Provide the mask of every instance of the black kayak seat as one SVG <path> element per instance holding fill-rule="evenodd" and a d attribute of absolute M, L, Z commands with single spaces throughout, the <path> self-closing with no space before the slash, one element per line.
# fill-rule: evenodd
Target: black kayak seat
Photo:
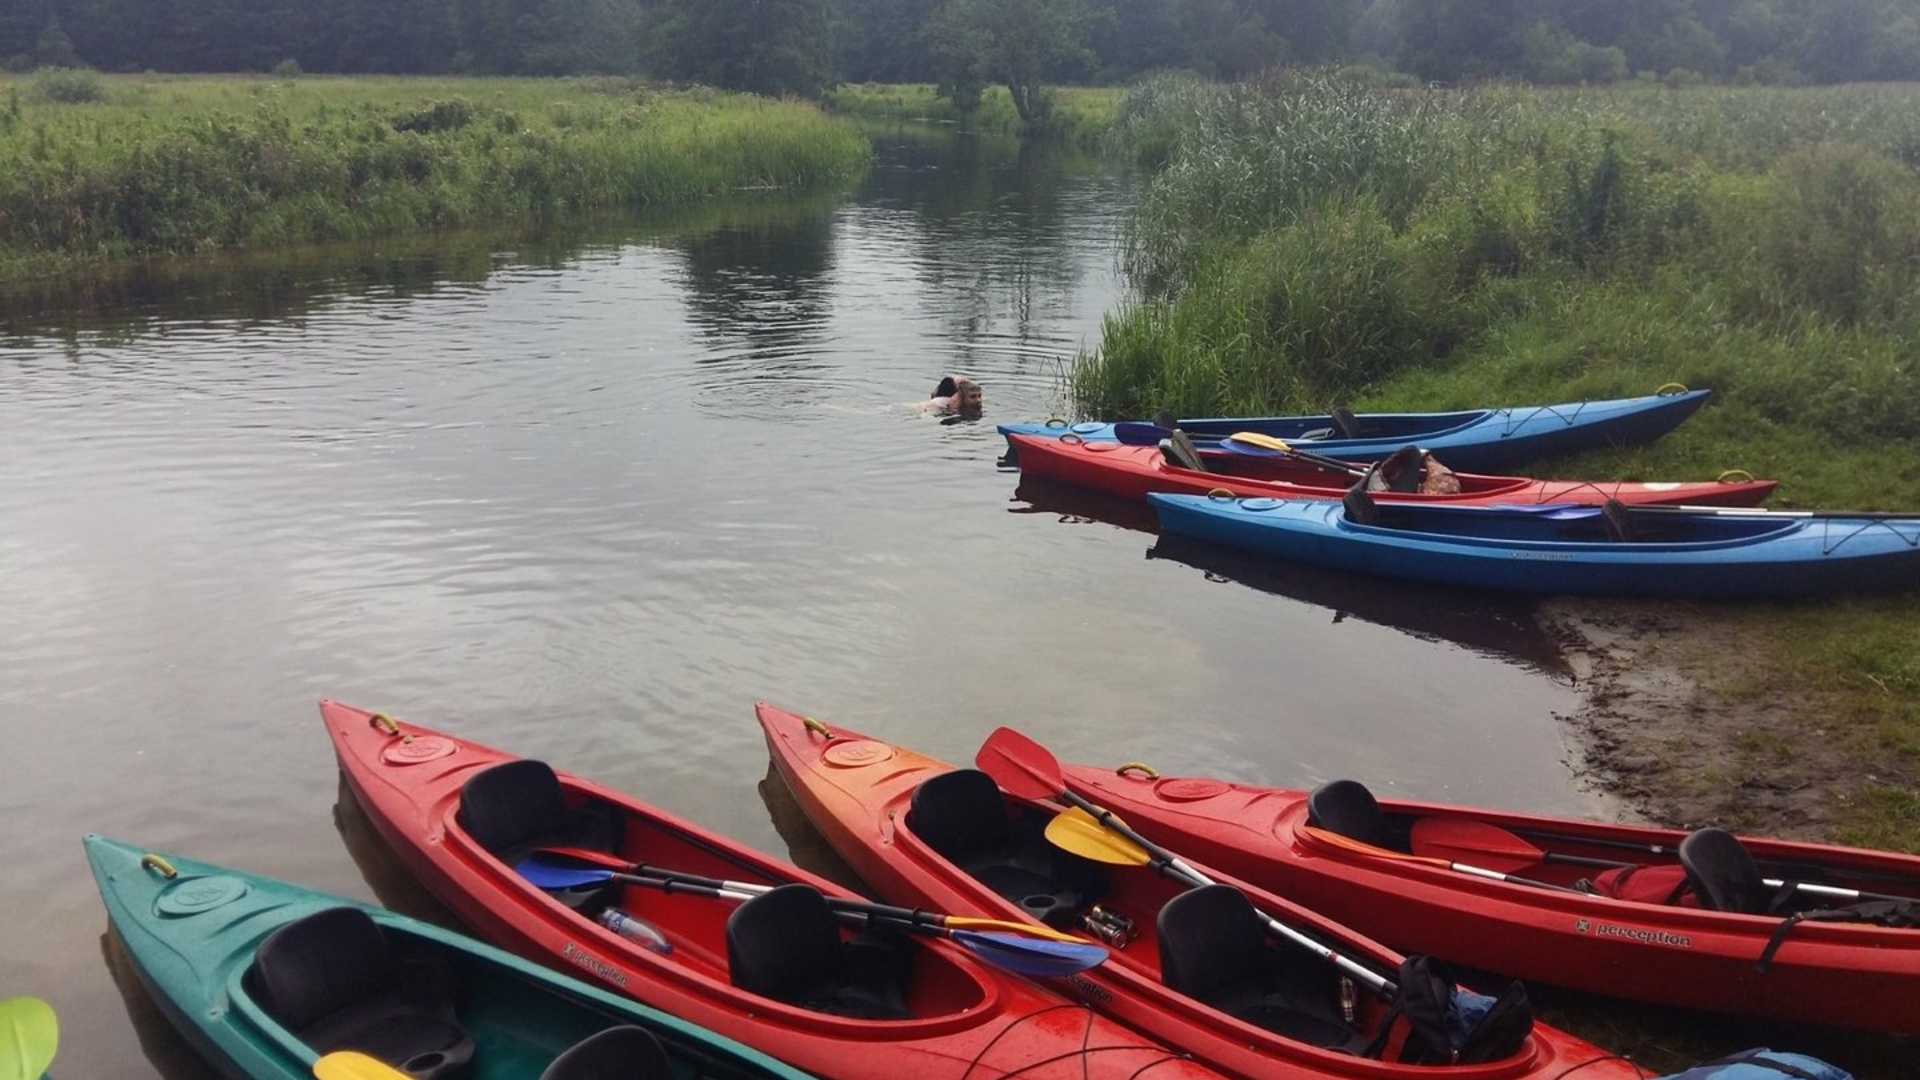
<path fill-rule="evenodd" d="M 1378 505 L 1365 490 L 1365 479 L 1348 489 L 1342 500 L 1345 516 L 1351 522 L 1362 525 L 1376 525 L 1380 523 L 1381 513 Z"/>
<path fill-rule="evenodd" d="M 1258 1027 L 1316 1046 L 1359 1053 L 1366 1039 L 1335 1012 L 1334 968 L 1307 957 L 1299 952 L 1283 953 L 1267 945 L 1264 923 L 1249 900 L 1237 887 L 1216 884 L 1190 889 L 1175 896 L 1161 908 L 1156 921 L 1163 983 L 1169 988 Z"/>
<path fill-rule="evenodd" d="M 620 1025 L 603 1030 L 577 1043 L 555 1058 L 540 1075 L 539 1080 L 671 1080 L 673 1073 L 671 1063 L 659 1040 L 649 1031 L 633 1025 Z"/>
<path fill-rule="evenodd" d="M 478 844 L 511 866 L 538 847 L 579 847 L 612 852 L 619 837 L 619 820 L 610 806 L 570 810 L 554 769 L 538 759 L 517 759 L 490 767 L 469 778 L 461 788 L 456 820 Z M 583 908 L 617 890 L 613 884 L 596 884 L 582 888 L 554 891 L 555 896 L 574 908 Z"/>
<path fill-rule="evenodd" d="M 1415 493 L 1420 491 L 1424 469 L 1424 452 L 1417 446 L 1408 444 L 1369 466 L 1361 481 L 1366 491 L 1389 491 L 1399 493 Z"/>
<path fill-rule="evenodd" d="M 1016 823 L 1009 818 L 1004 797 L 992 778 L 979 769 L 961 768 L 922 781 L 911 796 L 906 827 L 929 846 L 998 895 L 1017 902 L 1029 916 L 1058 924 L 1070 922 L 1076 912 L 1104 891 L 1104 873 L 1098 864 L 1048 843 L 1041 829 L 1026 821 Z"/>
<path fill-rule="evenodd" d="M 245 977 L 245 987 L 261 1007 L 319 1054 L 348 1049 L 367 1054 L 418 1080 L 458 1080 L 469 1073 L 476 1045 L 458 1022 L 450 981 L 443 968 L 404 965 L 391 951 L 385 935 L 366 912 L 355 907 L 329 908 L 281 926 L 263 940 Z"/>
<path fill-rule="evenodd" d="M 1393 850 L 1407 850 L 1408 845 L 1403 842 L 1380 808 L 1371 791 L 1357 780 L 1339 779 L 1319 785 L 1308 796 L 1308 824 L 1373 846 Z"/>
<path fill-rule="evenodd" d="M 1678 845 L 1677 854 L 1686 876 L 1702 906 L 1710 910 L 1755 914 L 1767 913 L 1770 909 L 1774 890 L 1767 886 L 1756 863 L 1738 838 L 1724 829 L 1709 827 L 1693 831 Z"/>
<path fill-rule="evenodd" d="M 905 1004 L 912 957 L 904 940 L 884 938 L 868 933 L 847 941 L 841 938 L 838 921 L 820 891 L 802 882 L 776 887 L 743 903 L 731 913 L 725 927 L 730 978 L 735 987 L 812 1011 L 865 1019 L 902 1019 L 911 1016 Z"/>
<path fill-rule="evenodd" d="M 1164 458 L 1170 463 L 1178 467 L 1190 470 L 1203 472 L 1208 471 L 1204 462 L 1191 439 L 1185 432 L 1176 430 L 1170 436 L 1160 440 L 1159 448 Z"/>
<path fill-rule="evenodd" d="M 1348 408 L 1337 406 L 1331 409 L 1329 414 L 1334 431 L 1343 439 L 1358 439 L 1363 437 L 1362 426 L 1355 414 Z"/>
<path fill-rule="evenodd" d="M 1609 498 L 1602 504 L 1601 515 L 1608 539 L 1615 542 L 1632 542 L 1641 538 L 1640 529 L 1633 520 L 1628 507 L 1617 499 Z"/>

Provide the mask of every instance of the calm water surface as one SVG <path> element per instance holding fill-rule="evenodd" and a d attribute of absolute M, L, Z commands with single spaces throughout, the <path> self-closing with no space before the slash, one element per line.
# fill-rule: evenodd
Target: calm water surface
<path fill-rule="evenodd" d="M 1165 769 L 1301 785 L 1352 775 L 1385 792 L 1568 813 L 1605 812 L 1570 773 L 1557 713 L 1573 707 L 1570 683 L 1521 606 L 1259 564 L 1210 548 L 1156 541 L 1141 510 L 1030 484 L 999 468 L 994 422 L 1058 413 L 1062 370 L 1122 296 L 1113 256 L 1129 183 L 1099 166 L 992 141 L 884 136 L 869 180 L 849 198 L 726 203 L 686 215 L 595 222 L 536 237 L 468 237 L 148 271 L 123 280 L 0 295 L 0 722 L 6 731 L 0 993 L 45 995 L 62 1013 L 64 1077 L 208 1076 L 126 978 L 80 852 L 87 831 L 424 911 L 340 793 L 314 699 L 331 696 L 556 762 L 765 848 L 805 835 L 780 819 L 751 705 L 761 697 L 961 761 L 996 724 L 1020 726 L 1070 760 L 1145 760 Z M 987 388 L 984 420 L 944 424 L 911 408 L 949 370 L 975 375 Z"/>

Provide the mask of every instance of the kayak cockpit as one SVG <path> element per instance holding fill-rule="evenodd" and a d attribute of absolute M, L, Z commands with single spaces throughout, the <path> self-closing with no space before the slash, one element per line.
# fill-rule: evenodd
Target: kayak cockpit
<path fill-rule="evenodd" d="M 637 965 L 648 956 L 702 982 L 715 996 L 745 995 L 835 1021 L 877 1021 L 943 1024 L 987 1003 L 993 993 L 980 973 L 920 944 L 889 922 L 847 926 L 818 889 L 724 852 L 670 821 L 636 811 L 534 759 L 514 759 L 478 771 L 463 784 L 452 823 L 470 841 L 508 869 L 520 892 L 553 900 L 537 904 L 555 925 Z M 530 869 L 557 859 L 570 862 L 579 870 L 568 880 L 551 880 Z"/>

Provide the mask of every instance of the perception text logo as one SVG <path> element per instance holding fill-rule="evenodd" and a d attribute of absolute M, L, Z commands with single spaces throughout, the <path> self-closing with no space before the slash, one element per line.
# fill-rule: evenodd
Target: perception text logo
<path fill-rule="evenodd" d="M 1646 944 L 1689 949 L 1693 946 L 1689 936 L 1666 931 L 1593 922 L 1583 917 L 1575 921 L 1575 932 L 1606 938 L 1624 938 Z"/>

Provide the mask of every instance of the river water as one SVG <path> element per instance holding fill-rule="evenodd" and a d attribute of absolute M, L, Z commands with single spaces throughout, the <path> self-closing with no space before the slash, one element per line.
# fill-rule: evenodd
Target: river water
<path fill-rule="evenodd" d="M 1060 413 L 1063 371 L 1123 296 L 1115 245 L 1133 191 L 1127 176 L 1059 151 L 979 138 L 881 132 L 871 176 L 849 196 L 743 199 L 676 213 L 577 222 L 530 235 L 469 235 L 148 267 L 111 280 L 0 291 L 0 718 L 6 746 L 0 993 L 46 996 L 63 1017 L 60 1076 L 209 1076 L 126 977 L 80 851 L 85 831 L 403 906 L 418 904 L 345 806 L 314 700 L 330 696 L 554 762 L 760 846 L 810 856 L 767 775 L 752 705 L 760 697 L 963 762 L 997 724 L 1015 725 L 1070 759 L 1305 785 L 1349 775 L 1387 793 L 1573 814 L 1605 812 L 1571 772 L 1559 715 L 1574 707 L 1572 683 L 1519 603 L 1264 565 L 1211 548 L 1156 543 L 1144 510 L 1029 484 L 1001 468 L 994 422 Z M 984 419 L 943 423 L 912 408 L 950 370 L 985 384 Z"/>

